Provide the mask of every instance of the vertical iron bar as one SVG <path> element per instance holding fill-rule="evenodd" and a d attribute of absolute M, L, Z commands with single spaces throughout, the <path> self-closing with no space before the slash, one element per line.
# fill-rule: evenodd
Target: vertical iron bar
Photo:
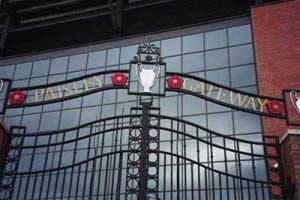
<path fill-rule="evenodd" d="M 220 173 L 219 174 L 219 178 L 218 176 L 219 180 L 219 199 L 222 200 L 223 199 L 222 196 L 222 178 L 221 180 L 222 177 Z"/>
<path fill-rule="evenodd" d="M 191 190 L 192 200 L 194 200 L 194 176 L 193 167 L 193 163 L 191 163 Z"/>
<path fill-rule="evenodd" d="M 204 168 L 205 178 L 205 194 L 206 200 L 209 199 L 208 196 L 208 184 L 207 186 L 208 179 L 207 174 L 207 170 L 208 169 Z"/>
<path fill-rule="evenodd" d="M 256 170 L 254 156 L 253 157 L 254 151 L 253 144 L 250 144 L 251 152 L 252 156 L 251 157 L 252 163 L 253 177 L 256 182 Z M 258 199 L 257 187 L 256 183 L 254 183 L 255 197 L 255 199 Z"/>
<path fill-rule="evenodd" d="M 198 164 L 197 168 L 198 170 L 198 196 L 199 200 L 201 200 L 201 174 L 200 167 Z M 199 128 L 196 129 L 197 139 L 198 137 L 197 142 L 197 162 L 200 163 L 200 151 L 199 144 L 200 146 L 199 139 Z"/>
<path fill-rule="evenodd" d="M 240 182 L 241 200 L 242 200 L 244 199 L 243 194 L 243 182 L 242 175 L 241 162 L 241 158 L 240 153 L 241 155 L 240 150 L 239 141 L 237 141 L 238 157 L 238 162 L 239 172 Z"/>
<path fill-rule="evenodd" d="M 93 199 L 93 192 L 95 177 L 95 173 L 97 160 L 94 159 L 92 162 L 91 177 L 89 188 L 89 195 L 88 199 L 91 200 Z M 95 144 L 96 136 L 94 138 L 93 147 L 94 153 L 94 157 L 98 156 L 97 155 L 97 144 Z M 91 128 L 93 132 L 93 125 L 91 125 Z M 97 129 L 95 128 L 95 132 L 98 132 L 96 131 Z M 96 138 L 99 139 L 99 136 Z"/>
<path fill-rule="evenodd" d="M 118 173 L 117 183 L 116 190 L 116 200 L 120 200 L 120 196 L 121 192 L 120 189 L 121 185 L 122 171 L 123 154 L 124 153 L 121 153 L 120 156 L 119 160 Z"/>
<path fill-rule="evenodd" d="M 211 167 L 212 171 L 211 169 L 212 186 L 212 199 L 215 199 L 215 187 L 214 172 L 214 158 L 213 147 L 212 143 L 213 145 L 212 137 L 213 137 L 211 133 L 209 133 L 210 135 L 209 140 L 210 138 L 210 155 L 211 161 L 210 159 Z"/>
<path fill-rule="evenodd" d="M 187 163 L 185 159 L 184 161 L 183 174 L 184 178 L 183 183 L 184 181 L 184 196 L 185 198 L 183 199 L 187 200 Z M 186 136 L 183 136 L 183 153 L 185 158 L 187 158 L 186 151 Z M 185 134 L 186 130 L 186 124 L 183 124 L 183 127 L 182 127 Z"/>
<path fill-rule="evenodd" d="M 248 198 L 246 199 L 251 200 L 251 189 L 250 184 L 248 179 L 247 183 L 248 197 Z"/>
<path fill-rule="evenodd" d="M 86 165 L 85 173 L 84 178 L 84 182 L 82 194 L 82 198 L 85 198 L 86 192 L 85 192 L 87 185 L 86 181 L 87 182 L 88 181 L 87 178 L 88 178 L 89 164 L 91 162 L 87 162 Z M 92 139 L 93 136 L 90 136 L 88 140 L 88 145 L 87 160 L 91 159 L 90 158 L 91 147 Z M 91 124 L 89 130 L 90 135 L 92 134 L 93 130 L 93 128 Z"/>
<path fill-rule="evenodd" d="M 171 175 L 171 187 L 170 196 L 172 200 L 173 198 L 173 166 L 174 168 L 173 156 L 171 155 L 170 157 L 171 161 L 171 173 L 170 171 Z M 171 154 L 173 154 L 173 150 L 174 152 L 173 148 L 174 140 L 173 135 L 173 131 L 171 133 L 171 142 L 170 140 L 171 146 Z M 173 130 L 173 124 L 173 120 L 171 120 L 170 127 L 171 130 Z"/>
<path fill-rule="evenodd" d="M 99 167 L 98 182 L 97 193 L 96 198 L 98 198 L 100 194 L 101 175 L 102 163 L 102 157 L 99 162 Z M 105 136 L 107 134 L 102 134 L 101 148 L 101 152 L 100 155 L 102 155 L 104 150 L 104 146 Z M 106 121 L 105 120 L 102 126 L 103 126 L 103 131 L 105 132 L 106 125 Z"/>
<path fill-rule="evenodd" d="M 111 200 L 113 200 L 114 188 L 115 184 L 114 183 L 115 175 L 115 171 L 116 163 L 117 155 L 115 154 L 114 153 L 113 158 L 112 176 L 111 179 L 112 183 L 111 186 L 112 184 L 111 190 L 110 192 L 112 196 L 111 195 Z M 115 142 L 113 146 L 114 146 L 114 150 L 115 152 L 117 151 L 118 137 L 118 132 L 119 118 L 118 118 L 116 123 L 114 121 L 114 129 L 116 124 L 117 129 L 115 132 L 117 133 L 113 135 L 116 137 L 115 138 Z"/>
<path fill-rule="evenodd" d="M 225 173 L 228 174 L 228 167 L 227 154 L 226 149 L 224 149 L 224 159 L 225 169 Z M 226 185 L 227 195 L 227 199 L 231 199 L 229 197 L 229 183 L 228 176 L 226 176 Z M 223 136 L 223 144 L 224 148 L 226 148 L 226 141 L 224 140 L 226 140 Z"/>
<path fill-rule="evenodd" d="M 167 163 L 166 159 L 166 155 L 164 153 L 164 169 L 162 170 L 164 170 L 163 174 L 164 172 L 163 185 L 163 199 L 166 199 L 166 168 L 167 166 L 166 161 Z"/>
<path fill-rule="evenodd" d="M 148 156 L 147 152 L 148 148 L 149 126 L 149 113 L 150 107 L 152 103 L 150 102 L 141 102 L 142 108 L 142 131 L 141 136 L 142 134 L 141 143 L 140 158 L 139 175 L 140 173 L 139 187 L 138 200 L 143 200 L 147 199 L 147 182 L 148 176 L 147 171 L 148 173 L 147 166 L 147 160 Z"/>

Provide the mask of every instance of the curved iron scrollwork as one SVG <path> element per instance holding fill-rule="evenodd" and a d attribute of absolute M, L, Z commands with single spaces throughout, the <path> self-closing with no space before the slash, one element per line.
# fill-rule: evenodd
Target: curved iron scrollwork
<path fill-rule="evenodd" d="M 21 169 L 15 172 L 7 171 L 3 174 L 1 191 L 7 187 L 4 180 L 11 179 L 13 183 L 10 188 L 14 188 L 11 199 L 23 199 L 30 198 L 34 194 L 41 198 L 45 194 L 52 198 L 58 198 L 62 195 L 77 198 L 87 197 L 92 198 L 109 198 L 124 199 L 133 195 L 138 198 L 141 191 L 139 187 L 145 187 L 145 196 L 157 199 L 199 199 L 200 195 L 204 199 L 267 199 L 271 198 L 284 199 L 283 193 L 278 195 L 268 191 L 284 191 L 278 140 L 274 137 L 266 138 L 266 142 L 252 142 L 220 134 L 185 120 L 153 113 L 148 113 L 139 108 L 133 109 L 130 115 L 117 116 L 93 121 L 79 126 L 57 131 L 50 131 L 38 133 L 12 132 L 13 139 L 10 145 L 10 151 L 23 151 L 46 152 L 45 157 L 36 160 L 33 156 L 30 162 L 36 166 L 26 169 Z M 42 141 L 45 137 L 50 139 L 42 143 L 30 144 L 23 143 L 15 145 L 13 141 L 24 141 L 30 138 L 34 141 Z M 56 149 L 58 153 L 57 161 L 51 165 L 47 164 L 53 158 L 50 149 Z M 86 154 L 81 153 L 80 146 L 84 140 L 88 150 Z M 29 181 L 37 188 L 24 193 Z M 105 147 L 107 143 L 112 143 L 113 147 L 108 151 Z M 71 151 L 62 151 L 69 146 L 76 147 Z M 18 159 L 12 159 L 8 157 L 10 161 L 25 162 Z M 267 174 L 261 171 L 264 167 L 266 162 Z M 60 185 L 49 185 L 57 180 Z M 53 142 L 50 138 L 61 138 Z M 100 146 L 94 145 L 95 140 Z M 166 142 L 163 138 L 171 139 Z M 125 140 L 121 138 L 129 138 Z"/>
<path fill-rule="evenodd" d="M 155 46 L 155 44 L 142 44 L 144 45 L 140 45 L 137 50 L 137 57 L 136 55 L 133 59 L 133 61 L 140 62 L 149 62 L 154 61 L 158 63 L 162 62 L 161 53 L 160 48 Z"/>

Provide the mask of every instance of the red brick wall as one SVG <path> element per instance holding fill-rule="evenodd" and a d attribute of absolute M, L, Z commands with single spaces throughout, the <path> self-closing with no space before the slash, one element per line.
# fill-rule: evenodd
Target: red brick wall
<path fill-rule="evenodd" d="M 257 68 L 257 72 L 259 89 L 259 93 L 263 95 L 274 96 L 282 98 L 282 89 L 289 88 L 296 88 L 300 89 L 300 0 L 294 0 L 290 1 L 275 3 L 252 8 L 252 20 Z M 290 136 L 281 144 L 282 160 L 286 180 L 290 179 L 296 186 L 295 199 L 300 199 L 300 136 Z M 273 135 L 282 136 L 287 133 L 287 129 L 299 129 L 299 127 L 288 127 L 284 120 L 273 119 L 264 117 L 263 122 L 264 131 L 266 135 Z"/>
<path fill-rule="evenodd" d="M 258 7 L 252 8 L 252 21 L 254 38 L 257 69 L 260 94 L 272 96 L 282 97 L 281 93 L 283 88 L 300 88 L 300 0 L 295 0 L 278 3 L 265 5 Z M 281 136 L 287 132 L 287 128 L 286 123 L 282 120 L 270 119 L 264 118 L 263 123 L 266 136 L 267 135 L 277 135 Z"/>
<path fill-rule="evenodd" d="M 5 129 L 2 125 L 0 121 L 0 170 L 2 166 L 4 161 L 5 150 L 7 143 L 7 133 Z"/>

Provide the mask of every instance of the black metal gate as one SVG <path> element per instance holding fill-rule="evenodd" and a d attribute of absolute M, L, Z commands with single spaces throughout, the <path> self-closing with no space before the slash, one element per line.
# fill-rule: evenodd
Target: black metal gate
<path fill-rule="evenodd" d="M 6 165 L 3 173 L 1 185 L 1 199 L 126 199 L 130 200 L 137 199 L 228 199 L 284 199 L 284 196 L 276 195 L 276 189 L 283 189 L 279 150 L 277 138 L 267 138 L 264 143 L 254 142 L 238 139 L 217 133 L 199 125 L 177 118 L 161 115 L 158 108 L 151 107 L 151 102 L 141 102 L 141 107 L 131 109 L 131 114 L 118 116 L 98 120 L 76 127 L 58 131 L 54 131 L 34 133 L 26 133 L 26 127 L 10 127 L 11 141 L 7 154 Z"/>

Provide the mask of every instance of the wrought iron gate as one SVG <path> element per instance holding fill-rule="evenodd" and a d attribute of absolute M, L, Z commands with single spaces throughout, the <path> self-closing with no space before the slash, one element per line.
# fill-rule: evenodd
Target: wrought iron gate
<path fill-rule="evenodd" d="M 284 199 L 284 196 L 276 195 L 276 189 L 283 189 L 278 142 L 276 138 L 267 138 L 264 143 L 251 142 L 226 136 L 182 119 L 161 115 L 158 108 L 151 107 L 151 102 L 142 102 L 140 107 L 131 109 L 130 115 L 116 116 L 98 120 L 76 127 L 58 131 L 54 131 L 34 133 L 26 133 L 26 127 L 10 127 L 11 141 L 1 182 L 1 199 L 122 199 L 141 199 L 244 199 Z M 32 154 L 29 160 L 26 161 L 28 152 Z M 18 164 L 22 162 L 22 168 Z"/>

